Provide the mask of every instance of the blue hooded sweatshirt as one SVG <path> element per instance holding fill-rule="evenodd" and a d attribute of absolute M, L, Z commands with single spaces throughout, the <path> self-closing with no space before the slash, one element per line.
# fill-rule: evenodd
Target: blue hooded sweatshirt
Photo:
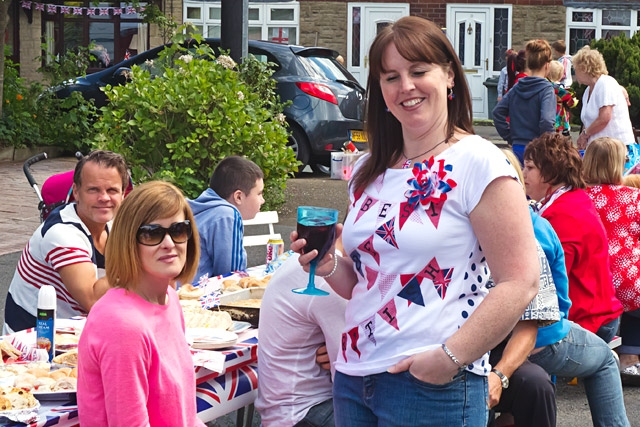
<path fill-rule="evenodd" d="M 196 225 L 200 236 L 200 260 L 194 282 L 198 282 L 204 275 L 211 277 L 228 274 L 234 271 L 246 270 L 247 259 L 246 252 L 243 246 L 243 239 L 244 229 L 241 215 L 237 208 L 219 196 L 212 189 L 208 188 L 197 199 L 188 201 L 195 218 Z"/>
<path fill-rule="evenodd" d="M 556 100 L 555 94 L 552 84 L 545 78 L 528 76 L 519 80 L 506 94 L 493 110 L 494 124 L 496 129 L 502 138 L 513 145 L 527 145 L 530 141 L 546 132 L 555 132 Z M 509 122 L 506 121 L 509 116 Z"/>

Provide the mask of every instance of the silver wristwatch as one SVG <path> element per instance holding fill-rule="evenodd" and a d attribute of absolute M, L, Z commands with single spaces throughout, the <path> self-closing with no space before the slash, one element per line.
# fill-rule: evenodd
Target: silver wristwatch
<path fill-rule="evenodd" d="M 495 373 L 500 379 L 502 384 L 502 388 L 506 390 L 509 386 L 509 380 L 503 373 L 496 369 L 492 369 L 491 373 L 492 372 Z"/>

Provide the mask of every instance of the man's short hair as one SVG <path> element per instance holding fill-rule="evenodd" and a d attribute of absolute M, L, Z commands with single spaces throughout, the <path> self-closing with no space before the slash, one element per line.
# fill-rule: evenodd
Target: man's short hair
<path fill-rule="evenodd" d="M 560 53 L 565 54 L 566 50 L 566 45 L 564 41 L 562 40 L 557 40 L 551 44 L 551 47 L 556 51 Z"/>
<path fill-rule="evenodd" d="M 241 190 L 244 194 L 249 194 L 255 185 L 258 179 L 263 179 L 264 175 L 260 167 L 253 162 L 241 156 L 229 156 L 221 161 L 216 167 L 211 177 L 209 185 L 211 189 L 222 198 L 226 200 L 237 190 Z"/>
<path fill-rule="evenodd" d="M 81 186 L 82 169 L 87 162 L 94 162 L 104 168 L 116 168 L 122 180 L 122 191 L 124 192 L 129 184 L 129 174 L 125 159 L 119 154 L 110 151 L 102 150 L 95 150 L 80 159 L 76 165 L 74 173 L 73 181 L 77 188 Z"/>

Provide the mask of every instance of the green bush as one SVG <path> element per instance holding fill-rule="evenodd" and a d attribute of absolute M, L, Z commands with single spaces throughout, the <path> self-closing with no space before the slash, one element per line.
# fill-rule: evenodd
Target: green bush
<path fill-rule="evenodd" d="M 54 145 L 62 148 L 66 151 L 73 152 L 77 151 L 86 152 L 90 149 L 90 141 L 95 133 L 93 125 L 96 119 L 96 109 L 93 101 L 85 100 L 79 92 L 72 92 L 68 98 L 58 99 L 52 90 L 45 90 L 41 86 L 37 100 L 37 114 L 41 138 L 39 143 L 46 145 Z M 90 62 L 96 59 L 90 54 L 93 44 L 88 47 L 77 46 L 74 50 L 69 50 L 58 58 L 49 58 L 46 65 L 38 69 L 49 87 L 54 88 L 75 77 L 85 74 Z"/>
<path fill-rule="evenodd" d="M 270 78 L 271 71 L 268 66 L 251 57 L 239 66 L 228 56 L 222 55 L 217 58 L 208 46 L 188 50 L 175 43 L 169 48 L 164 50 L 156 61 L 149 61 L 141 67 L 133 66 L 126 85 L 104 88 L 111 103 L 102 108 L 102 115 L 95 125 L 99 132 L 95 139 L 95 147 L 116 151 L 124 155 L 131 167 L 134 181 L 141 182 L 153 179 L 164 179 L 173 182 L 191 198 L 197 197 L 207 186 L 211 174 L 217 162 L 230 155 L 244 155 L 260 166 L 265 174 L 265 198 L 269 209 L 273 209 L 284 203 L 284 192 L 287 177 L 297 169 L 298 163 L 292 150 L 286 146 L 288 137 L 282 106 L 275 92 L 275 81 Z"/>
<path fill-rule="evenodd" d="M 0 142 L 4 145 L 18 147 L 41 145 L 55 145 L 71 152 L 78 150 L 87 151 L 89 147 L 88 139 L 94 132 L 92 123 L 95 119 L 95 108 L 92 102 L 84 100 L 79 93 L 74 93 L 71 97 L 64 99 L 57 99 L 51 91 L 47 91 L 43 85 L 37 82 L 28 83 L 25 79 L 19 77 L 18 66 L 7 57 L 5 61 L 5 74 L 3 98 L 3 111 L 0 120 Z M 55 86 L 72 77 L 85 72 L 90 56 L 87 48 L 80 48 L 78 53 L 70 52 L 37 71 L 43 74 L 48 85 Z"/>
<path fill-rule="evenodd" d="M 33 92 L 24 79 L 19 77 L 18 68 L 18 64 L 13 63 L 8 57 L 5 60 L 2 116 L 0 120 L 0 141 L 2 141 L 2 145 L 12 146 L 17 148 L 31 145 L 32 142 L 38 140 L 40 136 L 34 102 L 35 97 Z"/>

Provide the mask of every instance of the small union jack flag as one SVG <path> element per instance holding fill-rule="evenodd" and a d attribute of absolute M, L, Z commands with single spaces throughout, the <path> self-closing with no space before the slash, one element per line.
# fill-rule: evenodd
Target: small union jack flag
<path fill-rule="evenodd" d="M 99 16 L 100 15 L 109 15 L 109 8 L 100 8 Z"/>
<path fill-rule="evenodd" d="M 46 6 L 42 3 L 35 3 L 35 10 L 38 11 L 44 11 L 44 6 Z"/>
<path fill-rule="evenodd" d="M 137 12 L 135 8 L 130 6 L 126 8 L 126 14 L 136 14 Z"/>
<path fill-rule="evenodd" d="M 122 8 L 113 8 L 113 13 L 114 17 L 116 15 L 122 15 Z"/>
<path fill-rule="evenodd" d="M 95 9 L 93 8 L 87 8 L 86 11 L 86 15 L 90 16 L 91 15 L 95 15 Z"/>
<path fill-rule="evenodd" d="M 127 49 L 126 49 L 124 57 L 125 60 L 129 59 L 131 56 L 130 51 Z"/>
<path fill-rule="evenodd" d="M 71 7 L 67 6 L 60 6 L 60 13 L 63 14 L 70 14 L 71 12 Z"/>
<path fill-rule="evenodd" d="M 31 6 L 32 2 L 30 1 L 22 1 L 21 4 L 22 8 L 29 9 L 31 9 Z"/>
<path fill-rule="evenodd" d="M 389 244 L 396 248 L 398 248 L 397 242 L 395 236 L 395 229 L 394 225 L 395 217 L 383 224 L 376 230 L 376 234 Z"/>
<path fill-rule="evenodd" d="M 79 7 L 74 7 L 73 10 L 73 15 L 83 15 L 83 9 L 85 8 Z"/>
<path fill-rule="evenodd" d="M 53 4 L 48 4 L 47 7 L 47 12 L 55 14 L 57 11 L 57 5 Z"/>

